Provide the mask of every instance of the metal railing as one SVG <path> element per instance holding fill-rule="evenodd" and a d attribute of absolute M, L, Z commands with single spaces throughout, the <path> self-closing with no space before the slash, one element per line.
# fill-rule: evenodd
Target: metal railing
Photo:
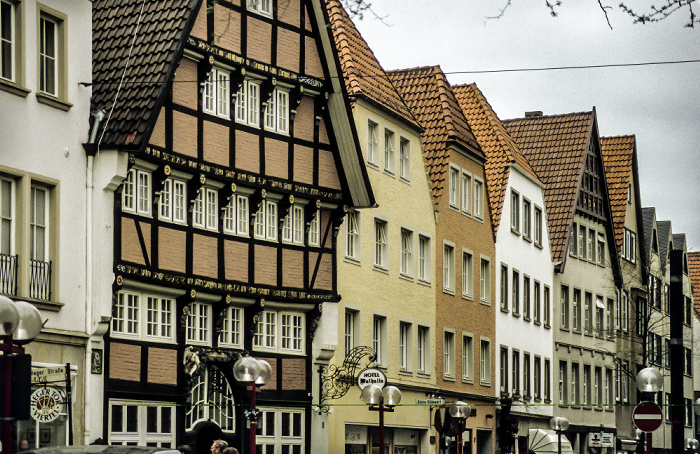
<path fill-rule="evenodd" d="M 47 301 L 51 300 L 51 262 L 46 262 L 34 260 L 30 260 L 30 271 L 29 294 L 30 298 Z"/>
<path fill-rule="evenodd" d="M 15 296 L 17 292 L 17 255 L 12 255 L 0 254 L 0 294 L 11 296 Z"/>

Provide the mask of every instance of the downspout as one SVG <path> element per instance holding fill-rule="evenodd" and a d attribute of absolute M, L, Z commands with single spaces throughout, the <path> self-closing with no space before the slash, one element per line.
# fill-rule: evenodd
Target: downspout
<path fill-rule="evenodd" d="M 87 154 L 86 177 L 86 287 L 85 285 L 86 297 L 85 326 L 88 337 L 86 347 L 85 367 L 84 412 L 87 421 L 90 414 L 90 398 L 91 384 L 90 373 L 86 370 L 90 367 L 92 360 L 92 340 L 94 332 L 93 322 L 93 214 L 94 164 L 94 157 L 97 151 Z M 88 144 L 94 144 L 101 123 L 105 116 L 105 111 L 99 110 L 93 114 L 94 119 L 89 138 Z M 83 444 L 90 444 L 90 431 L 84 424 L 84 437 Z"/>

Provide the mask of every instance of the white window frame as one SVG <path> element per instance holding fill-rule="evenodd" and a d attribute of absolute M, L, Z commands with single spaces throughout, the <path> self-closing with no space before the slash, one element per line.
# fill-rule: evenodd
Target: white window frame
<path fill-rule="evenodd" d="M 388 223 L 386 220 L 378 218 L 374 218 L 374 252 L 373 256 L 374 260 L 374 266 L 386 270 L 389 266 L 389 251 L 388 253 L 389 245 L 389 240 Z"/>
<path fill-rule="evenodd" d="M 359 317 L 359 311 L 347 308 L 345 308 L 344 321 L 344 352 L 346 357 L 356 345 L 356 339 L 358 339 Z"/>
<path fill-rule="evenodd" d="M 491 381 L 491 340 L 486 338 L 481 337 L 480 340 L 480 384 L 485 385 L 490 385 Z"/>
<path fill-rule="evenodd" d="M 372 334 L 372 347 L 376 355 L 375 362 L 381 367 L 386 367 L 387 365 L 386 351 L 387 347 L 387 317 L 375 314 L 373 317 Z"/>
<path fill-rule="evenodd" d="M 351 259 L 358 261 L 360 260 L 361 245 L 360 240 L 361 230 L 360 217 L 360 213 L 356 211 L 348 211 L 345 222 L 345 257 Z"/>
<path fill-rule="evenodd" d="M 123 183 L 122 192 L 122 211 L 129 212 L 145 216 L 152 216 L 151 204 L 152 194 L 152 176 L 150 171 L 135 168 L 131 168 L 128 172 L 126 178 Z"/>
<path fill-rule="evenodd" d="M 176 302 L 174 298 L 166 296 L 130 290 L 120 290 L 115 299 L 111 324 L 111 336 L 115 338 L 134 339 L 169 343 L 175 341 L 176 325 Z M 151 328 L 156 329 L 156 334 L 148 333 Z M 149 306 L 152 301 L 157 302 L 155 307 Z"/>
<path fill-rule="evenodd" d="M 456 209 L 460 209 L 460 202 L 459 198 L 460 190 L 460 168 L 454 166 L 450 166 L 449 171 L 449 203 L 450 207 Z"/>
<path fill-rule="evenodd" d="M 462 296 L 471 299 L 474 297 L 474 255 L 472 251 L 462 248 Z"/>
<path fill-rule="evenodd" d="M 276 132 L 281 134 L 288 135 L 289 131 L 289 92 L 278 88 L 275 88 L 264 108 L 264 126 L 266 130 Z"/>
<path fill-rule="evenodd" d="M 203 112 L 223 118 L 230 119 L 230 73 L 219 68 L 214 67 L 210 72 L 208 77 L 204 84 L 202 92 L 202 108 Z"/>
<path fill-rule="evenodd" d="M 308 224 L 308 245 L 314 247 L 320 247 L 320 218 L 321 214 L 320 210 L 316 209 L 315 213 Z"/>
<path fill-rule="evenodd" d="M 392 130 L 386 129 L 384 131 L 384 171 L 390 174 L 394 175 L 396 170 L 396 154 L 395 150 L 396 146 L 396 134 Z"/>
<path fill-rule="evenodd" d="M 247 237 L 249 237 L 250 216 L 249 209 L 249 197 L 246 195 L 234 194 L 229 198 L 228 203 L 224 210 L 223 221 L 223 229 L 224 233 Z"/>
<path fill-rule="evenodd" d="M 282 233 L 281 238 L 282 242 L 290 244 L 304 245 L 304 226 L 305 222 L 304 211 L 304 205 L 294 204 L 290 208 L 287 214 L 283 219 L 282 224 Z"/>
<path fill-rule="evenodd" d="M 401 239 L 400 262 L 399 272 L 402 276 L 412 278 L 414 273 L 414 235 L 412 230 L 405 228 L 401 228 Z"/>
<path fill-rule="evenodd" d="M 421 374 L 430 374 L 430 327 L 419 325 L 417 329 L 416 364 L 417 372 Z"/>
<path fill-rule="evenodd" d="M 176 178 L 167 178 L 164 183 L 158 201 L 158 216 L 160 220 L 182 224 L 187 224 L 187 182 Z"/>
<path fill-rule="evenodd" d="M 379 144 L 378 139 L 379 125 L 375 122 L 371 120 L 368 120 L 367 137 L 368 142 L 367 145 L 367 163 L 379 168 Z"/>
<path fill-rule="evenodd" d="M 462 212 L 466 215 L 471 216 L 472 214 L 473 193 L 472 184 L 472 175 L 466 171 L 462 170 Z"/>
<path fill-rule="evenodd" d="M 219 335 L 218 341 L 218 345 L 222 347 L 235 348 L 243 348 L 243 340 L 244 310 L 242 307 L 232 306 L 228 306 L 223 317 L 223 321 Z"/>
<path fill-rule="evenodd" d="M 399 371 L 407 372 L 411 370 L 411 366 L 410 362 L 412 357 L 411 351 L 412 341 L 412 324 L 404 321 L 399 321 L 398 361 Z"/>
<path fill-rule="evenodd" d="M 455 377 L 455 334 L 453 330 L 445 329 L 443 337 L 443 376 L 447 379 L 453 380 Z"/>
<path fill-rule="evenodd" d="M 192 223 L 194 227 L 215 231 L 218 231 L 219 208 L 218 199 L 218 193 L 217 189 L 208 186 L 204 186 L 198 191 L 196 199 L 193 201 L 192 214 Z"/>
<path fill-rule="evenodd" d="M 431 239 L 424 235 L 419 235 L 418 248 L 418 279 L 422 282 L 428 283 L 431 282 L 432 264 Z"/>
<path fill-rule="evenodd" d="M 411 178 L 411 156 L 410 141 L 404 137 L 400 137 L 399 142 L 399 176 L 402 180 L 406 182 L 410 182 Z"/>
<path fill-rule="evenodd" d="M 484 256 L 480 256 L 480 299 L 482 303 L 487 304 L 491 304 L 491 260 Z"/>
<path fill-rule="evenodd" d="M 275 200 L 264 199 L 260 204 L 259 210 L 254 215 L 254 220 L 253 224 L 254 228 L 254 238 L 270 241 L 278 241 L 278 219 L 279 211 L 278 202 Z"/>
<path fill-rule="evenodd" d="M 287 407 L 278 408 L 270 407 L 265 407 L 261 411 L 262 417 L 258 426 L 259 433 L 256 437 L 256 444 L 262 453 L 280 453 L 305 452 L 305 410 Z M 267 427 L 267 423 L 271 418 L 273 422 L 272 427 Z M 275 416 L 269 417 L 270 413 L 274 413 Z M 290 430 L 285 434 L 284 429 Z M 292 447 L 299 447 L 295 449 Z"/>
<path fill-rule="evenodd" d="M 272 17 L 273 11 L 273 0 L 247 0 L 247 9 L 265 16 Z"/>
<path fill-rule="evenodd" d="M 186 321 L 186 340 L 187 344 L 210 346 L 212 341 L 212 329 L 213 309 L 211 305 L 200 301 L 196 301 L 188 304 L 188 311 Z"/>
<path fill-rule="evenodd" d="M 260 124 L 261 85 L 259 81 L 245 79 L 236 95 L 235 112 L 235 122 L 259 128 Z"/>
<path fill-rule="evenodd" d="M 527 199 L 523 196 L 522 219 L 522 231 L 523 237 L 527 239 L 531 239 L 532 235 L 532 203 Z"/>
<path fill-rule="evenodd" d="M 470 333 L 462 333 L 462 382 L 473 383 L 474 377 L 473 373 L 474 367 L 474 336 Z"/>
<path fill-rule="evenodd" d="M 543 232 L 543 210 L 539 207 L 535 205 L 534 208 L 534 241 L 537 246 L 542 246 Z"/>
<path fill-rule="evenodd" d="M 0 78 L 11 82 L 15 82 L 16 65 L 15 56 L 17 51 L 18 35 L 16 28 L 16 4 L 11 1 L 2 0 L 0 3 L 2 10 L 0 16 Z M 2 27 L 2 23 L 9 23 L 11 29 L 7 33 Z M 6 61 L 9 65 L 9 74 L 1 72 L 5 65 Z M 9 39 L 3 38 L 1 36 L 9 36 Z M 10 17 L 6 21 L 6 13 Z M 9 48 L 9 53 L 5 50 Z"/>
<path fill-rule="evenodd" d="M 7 255 L 14 255 L 15 247 L 15 223 L 16 215 L 15 211 L 16 201 L 16 196 L 15 181 L 9 178 L 4 178 L 0 177 L 0 253 Z M 4 283 L 0 283 L 0 288 L 4 288 Z"/>
<path fill-rule="evenodd" d="M 301 312 L 289 311 L 278 311 L 270 309 L 261 311 L 258 315 L 258 320 L 253 338 L 253 350 L 258 351 L 265 351 L 296 355 L 301 355 L 305 354 L 306 346 L 305 347 L 306 319 L 305 314 Z"/>
<path fill-rule="evenodd" d="M 177 404 L 173 402 L 167 402 L 124 400 L 110 399 L 108 414 L 108 444 L 113 445 L 128 445 L 153 446 L 174 449 L 176 445 L 176 412 Z M 114 407 L 122 407 L 122 426 L 120 431 L 113 431 L 113 425 Z M 156 415 L 158 432 L 148 432 L 148 413 L 156 408 Z M 129 407 L 135 408 L 136 426 L 136 431 L 127 431 L 128 425 L 128 417 L 127 412 Z M 160 432 L 164 427 L 163 420 L 163 408 L 168 408 L 170 413 L 170 432 Z"/>
<path fill-rule="evenodd" d="M 60 22 L 58 19 L 41 12 L 40 16 L 39 39 L 39 47 L 38 51 L 39 55 L 39 92 L 55 97 L 59 97 L 60 87 L 59 74 L 61 70 L 59 47 L 61 39 Z M 48 42 L 47 32 L 49 23 L 53 30 L 53 42 Z"/>
<path fill-rule="evenodd" d="M 235 403 L 230 382 L 226 378 L 222 369 L 216 366 L 203 367 L 200 373 L 194 377 L 194 381 L 187 399 L 187 405 L 185 415 L 185 422 L 186 430 L 191 431 L 200 421 L 210 421 L 215 423 L 225 432 L 231 433 L 235 431 L 236 424 L 235 415 Z M 211 384 L 217 379 L 222 381 Z"/>
<path fill-rule="evenodd" d="M 32 184 L 30 198 L 30 217 L 29 221 L 30 259 L 42 262 L 50 262 L 49 253 L 50 221 L 50 192 L 48 188 Z M 39 194 L 42 194 L 41 198 L 43 202 L 43 207 L 39 203 Z"/>
<path fill-rule="evenodd" d="M 455 246 L 453 243 L 445 242 L 443 244 L 443 291 L 446 293 L 454 294 L 455 290 Z"/>
<path fill-rule="evenodd" d="M 511 199 L 510 203 L 511 213 L 511 230 L 515 233 L 520 234 L 520 196 L 518 192 L 514 190 L 511 190 Z"/>
<path fill-rule="evenodd" d="M 483 180 L 474 177 L 474 205 L 473 207 L 474 217 L 480 220 L 483 220 L 484 189 L 484 185 Z"/>

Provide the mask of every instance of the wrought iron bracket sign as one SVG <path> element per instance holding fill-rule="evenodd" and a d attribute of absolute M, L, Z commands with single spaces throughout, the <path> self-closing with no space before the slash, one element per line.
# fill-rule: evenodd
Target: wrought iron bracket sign
<path fill-rule="evenodd" d="M 319 408 L 323 411 L 326 409 L 328 400 L 342 398 L 356 382 L 358 370 L 363 370 L 373 366 L 376 356 L 373 348 L 366 346 L 359 346 L 352 349 L 346 356 L 343 361 L 342 365 L 338 365 L 332 364 L 328 366 L 320 366 L 319 370 L 320 380 L 320 397 Z M 364 358 L 365 364 L 361 366 Z"/>

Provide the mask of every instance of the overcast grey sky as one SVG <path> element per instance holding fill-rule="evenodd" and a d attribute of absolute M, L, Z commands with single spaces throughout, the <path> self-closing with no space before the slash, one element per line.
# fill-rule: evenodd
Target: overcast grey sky
<path fill-rule="evenodd" d="M 552 18 L 543 1 L 514 0 L 502 19 L 490 20 L 485 17 L 496 15 L 507 0 L 373 0 L 373 10 L 385 17 L 386 26 L 369 14 L 355 23 L 386 70 L 439 64 L 452 84 L 476 82 L 501 119 L 522 117 L 525 111 L 540 110 L 546 115 L 586 111 L 596 107 L 600 132 L 603 136 L 635 134 L 637 143 L 642 205 L 656 207 L 658 220 L 671 220 L 674 233 L 686 233 L 688 250 L 700 250 L 700 164 L 697 157 L 700 141 L 700 63 L 610 68 L 483 74 L 449 74 L 462 71 L 633 63 L 700 59 L 700 29 L 683 28 L 687 18 L 684 12 L 658 24 L 636 25 L 616 7 L 609 14 L 613 30 L 609 28 L 596 0 L 565 0 L 557 18 Z M 637 5 L 653 1 L 632 0 Z M 615 5 L 617 0 L 603 0 Z"/>

